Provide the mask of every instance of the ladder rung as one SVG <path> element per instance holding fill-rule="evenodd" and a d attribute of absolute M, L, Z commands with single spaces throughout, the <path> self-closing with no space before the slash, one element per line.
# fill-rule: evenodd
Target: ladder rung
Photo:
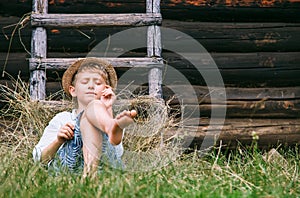
<path fill-rule="evenodd" d="M 65 70 L 73 63 L 82 58 L 30 58 L 29 60 L 30 70 L 43 69 L 60 71 Z M 133 68 L 131 67 L 142 68 L 149 68 L 152 66 L 158 67 L 162 66 L 163 60 L 162 62 L 162 58 L 101 58 L 110 62 L 114 67 Z"/>
<path fill-rule="evenodd" d="M 43 26 L 47 27 L 51 26 L 58 27 L 71 27 L 104 26 L 139 26 L 160 25 L 162 22 L 162 17 L 160 13 L 141 13 L 119 14 L 34 14 L 34 12 L 31 16 L 31 22 L 32 26 Z"/>
<path fill-rule="evenodd" d="M 72 102 L 69 100 L 40 100 L 37 102 L 45 107 L 53 108 L 57 110 L 62 110 L 63 108 L 68 109 L 72 108 L 73 106 Z M 114 105 L 115 107 L 128 106 L 129 106 L 134 99 L 135 98 L 130 98 L 126 99 L 122 98 L 118 98 L 115 102 Z M 127 84 L 126 86 L 128 86 Z"/>

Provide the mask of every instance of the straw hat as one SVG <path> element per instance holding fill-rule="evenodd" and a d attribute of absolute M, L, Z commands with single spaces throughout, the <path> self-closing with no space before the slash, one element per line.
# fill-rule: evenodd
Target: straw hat
<path fill-rule="evenodd" d="M 115 71 L 112 65 L 108 62 L 102 59 L 98 58 L 84 58 L 86 59 L 82 59 L 78 60 L 74 63 L 65 71 L 63 76 L 62 79 L 62 83 L 63 89 L 70 97 L 69 88 L 72 84 L 73 78 L 74 76 L 77 72 L 80 67 L 80 66 L 92 64 L 94 65 L 98 65 L 100 68 L 104 68 L 108 76 L 108 78 L 107 80 L 110 86 L 114 89 L 116 88 L 117 84 L 117 76 Z"/>

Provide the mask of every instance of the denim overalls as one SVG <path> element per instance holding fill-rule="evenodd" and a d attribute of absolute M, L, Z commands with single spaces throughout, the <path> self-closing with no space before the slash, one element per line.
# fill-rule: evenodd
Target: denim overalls
<path fill-rule="evenodd" d="M 82 111 L 76 118 L 76 122 L 74 132 L 74 138 L 65 142 L 63 146 L 58 150 L 55 158 L 49 164 L 49 169 L 58 172 L 65 170 L 75 173 L 78 173 L 82 171 L 84 166 L 84 161 L 83 154 L 82 150 L 83 144 L 80 128 L 80 119 L 83 113 Z M 99 165 L 99 170 L 101 170 L 103 165 L 107 164 L 115 168 L 123 169 L 124 167 L 121 158 L 117 156 L 115 147 L 109 142 L 107 134 L 101 131 L 102 135 L 102 152 Z"/>

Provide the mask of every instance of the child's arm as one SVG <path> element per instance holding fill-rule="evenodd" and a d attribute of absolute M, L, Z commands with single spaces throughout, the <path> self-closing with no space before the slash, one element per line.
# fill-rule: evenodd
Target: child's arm
<path fill-rule="evenodd" d="M 57 138 L 44 149 L 42 150 L 41 157 L 41 162 L 44 163 L 48 163 L 55 155 L 57 151 L 64 142 L 73 138 L 74 136 L 74 131 L 73 133 L 74 127 L 75 126 L 70 123 L 67 123 L 67 124 L 60 128 L 60 129 L 57 135 Z"/>

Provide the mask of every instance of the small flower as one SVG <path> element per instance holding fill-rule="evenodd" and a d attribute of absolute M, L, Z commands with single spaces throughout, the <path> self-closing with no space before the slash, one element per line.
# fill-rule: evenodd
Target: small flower
<path fill-rule="evenodd" d="M 252 135 L 251 133 L 252 137 L 253 140 L 258 140 L 259 138 L 258 134 L 254 131 L 252 131 Z"/>

